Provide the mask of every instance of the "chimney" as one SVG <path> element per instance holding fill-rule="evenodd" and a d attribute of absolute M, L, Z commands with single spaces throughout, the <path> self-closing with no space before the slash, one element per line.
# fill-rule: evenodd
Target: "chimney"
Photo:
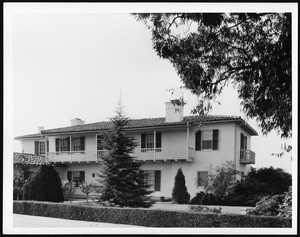
<path fill-rule="evenodd" d="M 76 119 L 72 119 L 71 122 L 71 126 L 84 125 L 85 123 L 85 121 L 84 121 L 79 118 L 74 118 Z"/>
<path fill-rule="evenodd" d="M 40 132 L 44 130 L 44 127 L 42 126 L 38 126 L 38 133 L 42 133 Z"/>
<path fill-rule="evenodd" d="M 174 105 L 170 100 L 169 102 L 165 102 L 166 108 L 166 117 L 165 122 L 179 122 L 183 121 L 183 105 Z"/>

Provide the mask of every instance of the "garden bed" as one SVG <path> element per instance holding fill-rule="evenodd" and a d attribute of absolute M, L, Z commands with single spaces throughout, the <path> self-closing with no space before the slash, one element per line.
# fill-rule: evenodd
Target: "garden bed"
<path fill-rule="evenodd" d="M 54 203 L 29 201 L 13 201 L 13 213 L 18 214 L 41 216 L 60 218 L 66 219 L 99 222 L 103 222 L 144 226 L 149 227 L 274 227 L 287 228 L 292 226 L 291 218 L 269 217 L 261 216 L 218 214 L 206 214 L 164 210 L 160 210 L 141 208 L 128 208 L 106 207 L 89 206 L 77 203 L 77 204 Z"/>

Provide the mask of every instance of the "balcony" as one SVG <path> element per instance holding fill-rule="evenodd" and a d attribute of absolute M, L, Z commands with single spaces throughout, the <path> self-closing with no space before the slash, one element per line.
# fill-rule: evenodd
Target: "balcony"
<path fill-rule="evenodd" d="M 47 156 L 49 162 L 60 163 L 70 163 L 77 162 L 75 163 L 87 162 L 85 163 L 94 162 L 100 162 L 102 157 L 107 154 L 107 150 L 99 150 L 97 151 L 70 151 L 52 152 L 48 152 Z"/>
<path fill-rule="evenodd" d="M 194 157 L 194 149 L 189 147 L 165 147 L 161 148 L 138 148 L 134 150 L 133 156 L 135 157 L 139 160 L 146 161 L 165 161 L 163 162 L 172 161 L 183 161 L 192 162 Z"/>
<path fill-rule="evenodd" d="M 255 153 L 252 151 L 251 150 L 241 149 L 240 152 L 240 164 L 255 164 Z"/>
<path fill-rule="evenodd" d="M 183 161 L 192 162 L 194 157 L 194 149 L 189 147 L 190 148 L 184 147 L 175 147 L 173 148 L 136 148 L 132 154 L 132 156 L 142 161 L 165 161 L 163 162 L 172 161 Z M 96 151 L 74 151 L 52 152 L 48 152 L 47 156 L 49 161 L 49 162 L 60 163 L 82 163 L 96 162 L 96 163 L 101 161 L 101 157 L 107 155 L 108 151 L 106 150 L 100 150 Z"/>

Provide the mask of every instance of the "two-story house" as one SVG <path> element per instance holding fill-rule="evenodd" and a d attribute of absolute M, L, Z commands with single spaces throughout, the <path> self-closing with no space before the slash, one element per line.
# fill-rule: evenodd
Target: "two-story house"
<path fill-rule="evenodd" d="M 192 197 L 198 192 L 202 190 L 207 178 L 208 172 L 213 168 L 231 160 L 242 176 L 247 174 L 249 170 L 249 165 L 255 163 L 255 153 L 251 151 L 251 136 L 257 136 L 257 132 L 239 116 L 218 116 L 212 115 L 202 116 L 183 116 L 183 106 L 174 105 L 170 102 L 166 102 L 166 117 L 139 119 L 132 119 L 126 128 L 126 135 L 134 137 L 138 144 L 132 156 L 143 162 L 142 168 L 147 172 L 147 180 L 154 192 L 153 197 L 171 197 L 175 176 L 179 168 L 182 168 L 188 190 Z M 54 164 L 62 180 L 71 180 L 77 183 L 82 181 L 91 182 L 95 181 L 96 175 L 101 170 L 101 158 L 106 152 L 101 146 L 102 133 L 110 129 L 112 124 L 110 121 L 86 124 L 80 119 L 76 118 L 71 121 L 71 126 L 45 130 L 39 126 L 39 133 L 16 137 L 22 144 L 22 152 L 45 156 L 47 161 Z"/>

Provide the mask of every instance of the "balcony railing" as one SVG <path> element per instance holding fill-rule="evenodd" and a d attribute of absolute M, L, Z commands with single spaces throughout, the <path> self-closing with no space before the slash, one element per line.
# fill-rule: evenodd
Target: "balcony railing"
<path fill-rule="evenodd" d="M 255 164 L 255 153 L 253 151 L 244 149 L 241 149 L 240 152 L 240 163 L 243 164 Z"/>
<path fill-rule="evenodd" d="M 194 157 L 194 149 L 189 147 L 190 148 L 184 147 L 175 147 L 171 148 L 136 148 L 131 155 L 139 160 L 146 161 L 187 161 L 192 162 Z M 102 157 L 108 154 L 108 150 L 99 150 L 97 151 L 74 151 L 52 152 L 48 152 L 47 155 L 49 162 L 60 163 L 85 162 L 100 162 Z"/>
<path fill-rule="evenodd" d="M 107 151 L 105 150 L 99 150 L 97 151 L 68 151 L 52 152 L 48 152 L 47 156 L 50 163 L 51 162 L 60 162 L 64 163 L 65 162 L 69 163 L 76 162 L 96 162 L 101 160 L 101 156 L 102 157 L 107 154 Z"/>
<path fill-rule="evenodd" d="M 165 147 L 161 148 L 138 148 L 134 150 L 133 156 L 138 158 L 138 160 L 149 161 L 189 161 L 193 161 L 194 155 L 194 149 L 189 147 L 190 148 L 184 147 Z"/>

